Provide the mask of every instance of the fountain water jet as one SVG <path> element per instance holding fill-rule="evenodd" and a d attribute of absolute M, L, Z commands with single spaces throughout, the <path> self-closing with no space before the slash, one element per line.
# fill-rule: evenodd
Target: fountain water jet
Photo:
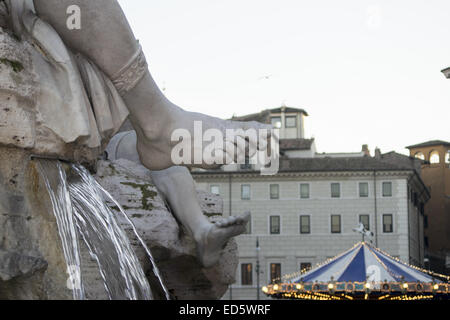
<path fill-rule="evenodd" d="M 64 255 L 68 269 L 70 283 L 67 283 L 71 286 L 74 300 L 85 300 L 84 286 L 81 277 L 81 264 L 78 238 L 72 213 L 72 207 L 68 190 L 66 174 L 60 162 L 51 160 L 37 159 L 38 168 L 46 186 L 52 204 L 54 216 L 55 216 L 62 245 Z"/>
<path fill-rule="evenodd" d="M 52 202 L 54 214 L 57 220 L 59 234 L 62 241 L 64 254 L 70 275 L 74 299 L 85 299 L 85 295 L 81 272 L 81 263 L 77 231 L 84 241 L 92 258 L 97 262 L 105 289 L 110 299 L 151 300 L 153 296 L 145 274 L 131 246 L 125 233 L 119 225 L 115 216 L 105 202 L 105 195 L 117 204 L 110 194 L 100 186 L 84 167 L 77 165 L 70 165 L 68 177 L 60 161 L 39 159 L 38 164 L 40 172 L 43 177 Z M 165 286 L 150 251 L 136 231 L 135 227 L 122 209 L 120 210 L 130 224 L 149 257 L 155 274 L 168 300 L 170 296 Z"/>

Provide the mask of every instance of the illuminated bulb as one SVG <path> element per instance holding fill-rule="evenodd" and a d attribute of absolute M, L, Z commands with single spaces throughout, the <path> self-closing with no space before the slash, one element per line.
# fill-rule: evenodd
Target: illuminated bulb
<path fill-rule="evenodd" d="M 279 287 L 276 283 L 273 287 L 273 288 L 276 292 L 279 288 Z"/>
<path fill-rule="evenodd" d="M 408 288 L 408 284 L 406 283 L 404 283 L 403 286 L 404 289 L 407 289 Z"/>
<path fill-rule="evenodd" d="M 263 292 L 266 293 L 268 292 L 268 289 L 265 285 L 262 289 Z"/>
<path fill-rule="evenodd" d="M 366 289 L 370 289 L 371 286 L 370 283 L 366 283 L 365 286 Z"/>
<path fill-rule="evenodd" d="M 296 287 L 296 289 L 301 290 L 302 289 L 302 285 L 301 284 L 297 284 Z"/>
<path fill-rule="evenodd" d="M 328 289 L 332 290 L 334 287 L 335 286 L 331 283 L 328 284 Z"/>
<path fill-rule="evenodd" d="M 438 284 L 435 284 L 433 287 L 434 290 L 438 290 L 439 288 Z"/>

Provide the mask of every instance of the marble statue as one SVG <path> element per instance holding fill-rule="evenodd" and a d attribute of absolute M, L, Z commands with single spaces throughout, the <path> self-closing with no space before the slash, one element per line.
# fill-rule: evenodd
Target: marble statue
<path fill-rule="evenodd" d="M 229 217 L 212 224 L 203 215 L 196 200 L 193 180 L 187 168 L 176 166 L 171 158 L 171 151 L 174 146 L 171 135 L 175 129 L 184 129 L 194 134 L 194 122 L 201 122 L 204 129 L 213 128 L 225 133 L 226 129 L 269 129 L 269 126 L 255 122 L 239 122 L 224 120 L 197 113 L 185 111 L 168 100 L 158 88 L 149 71 L 146 59 L 139 43 L 136 39 L 117 0 L 5 0 L 11 17 L 14 33 L 29 44 L 33 62 L 41 89 L 36 95 L 39 118 L 35 120 L 39 129 L 29 150 L 40 155 L 67 159 L 71 161 L 87 162 L 98 157 L 125 120 L 129 118 L 135 130 L 132 139 L 133 157 L 151 171 L 155 183 L 170 205 L 177 218 L 193 236 L 197 244 L 199 261 L 206 267 L 214 265 L 218 260 L 220 250 L 229 239 L 244 232 L 249 216 Z M 223 155 L 229 153 L 231 149 L 224 147 L 232 143 L 240 152 L 252 157 L 260 145 L 267 145 L 267 138 L 238 136 L 236 140 L 224 141 Z M 82 23 L 80 28 L 67 28 L 68 8 L 74 6 L 79 9 Z M 190 161 L 192 167 L 211 168 L 211 159 L 204 159 L 201 164 Z M 235 159 L 238 154 L 234 152 L 227 155 Z M 51 135 L 54 139 L 46 138 Z"/>
<path fill-rule="evenodd" d="M 218 261 L 221 249 L 225 244 L 229 238 L 240 234 L 245 231 L 245 226 L 250 217 L 248 213 L 237 217 L 231 216 L 216 222 L 213 225 L 203 214 L 199 204 L 196 198 L 196 191 L 193 178 L 187 168 L 180 166 L 173 166 L 167 169 L 156 171 L 151 171 L 151 175 L 153 182 L 169 205 L 176 217 L 194 238 L 197 244 L 197 252 L 198 258 L 202 265 L 206 267 L 210 267 Z M 136 149 L 137 140 L 137 136 L 135 131 L 120 132 L 112 138 L 106 150 L 108 160 L 126 159 L 140 164 L 140 159 Z"/>

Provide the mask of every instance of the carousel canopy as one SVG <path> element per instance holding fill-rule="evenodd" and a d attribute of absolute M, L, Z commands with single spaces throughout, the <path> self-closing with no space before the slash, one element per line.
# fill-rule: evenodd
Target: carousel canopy
<path fill-rule="evenodd" d="M 266 286 L 261 289 L 266 295 L 278 298 L 312 300 L 351 300 L 355 299 L 396 300 L 419 300 L 440 299 L 447 300 L 450 296 L 450 277 L 409 265 L 371 245 L 365 242 L 361 242 L 356 244 L 350 249 L 307 272 L 301 271 L 296 274 L 286 275 L 278 282 Z"/>
<path fill-rule="evenodd" d="M 442 282 L 439 278 L 426 273 L 418 268 L 404 263 L 397 259 L 392 257 L 371 245 L 365 242 L 360 242 L 352 248 L 321 265 L 301 275 L 292 277 L 288 282 L 327 282 L 331 281 L 342 282 L 363 282 L 367 281 L 384 282 L 384 281 L 391 282 L 433 282 L 438 283 Z"/>

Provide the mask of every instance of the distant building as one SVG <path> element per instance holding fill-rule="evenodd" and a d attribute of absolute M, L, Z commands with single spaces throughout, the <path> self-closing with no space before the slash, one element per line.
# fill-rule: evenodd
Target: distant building
<path fill-rule="evenodd" d="M 410 150 L 410 156 L 423 160 L 422 167 L 422 179 L 431 192 L 431 198 L 425 205 L 425 249 L 427 257 L 430 262 L 430 267 L 434 270 L 441 273 L 449 273 L 450 269 L 450 167 L 450 142 L 435 140 L 406 147 Z"/>
<path fill-rule="evenodd" d="M 352 231 L 361 221 L 374 234 L 373 238 L 366 240 L 392 255 L 417 266 L 423 266 L 424 254 L 423 231 L 423 207 L 430 195 L 420 177 L 420 162 L 412 158 L 395 153 L 381 154 L 378 149 L 374 157 L 370 156 L 367 146 L 363 146 L 361 153 L 321 154 L 316 152 L 314 139 L 306 139 L 304 133 L 304 119 L 307 114 L 303 109 L 282 107 L 243 117 L 234 117 L 233 120 L 254 120 L 273 124 L 280 128 L 280 170 L 275 176 L 263 176 L 251 165 L 228 165 L 219 170 L 199 170 L 191 172 L 199 188 L 219 194 L 224 198 L 224 215 L 235 215 L 250 211 L 252 217 L 246 234 L 236 237 L 239 247 L 239 265 L 236 282 L 223 298 L 244 299 L 255 299 L 257 295 L 257 257 L 256 242 L 259 241 L 260 286 L 266 285 L 283 275 L 306 269 L 331 257 L 360 241 L 362 236 Z"/>
<path fill-rule="evenodd" d="M 301 139 L 305 137 L 305 133 L 304 118 L 309 115 L 304 109 L 293 108 L 285 106 L 281 106 L 280 108 L 265 110 L 259 113 L 247 115 L 246 116 L 234 117 L 230 120 L 241 121 L 255 121 L 263 123 L 272 124 L 276 128 L 280 128 L 280 139 Z"/>

